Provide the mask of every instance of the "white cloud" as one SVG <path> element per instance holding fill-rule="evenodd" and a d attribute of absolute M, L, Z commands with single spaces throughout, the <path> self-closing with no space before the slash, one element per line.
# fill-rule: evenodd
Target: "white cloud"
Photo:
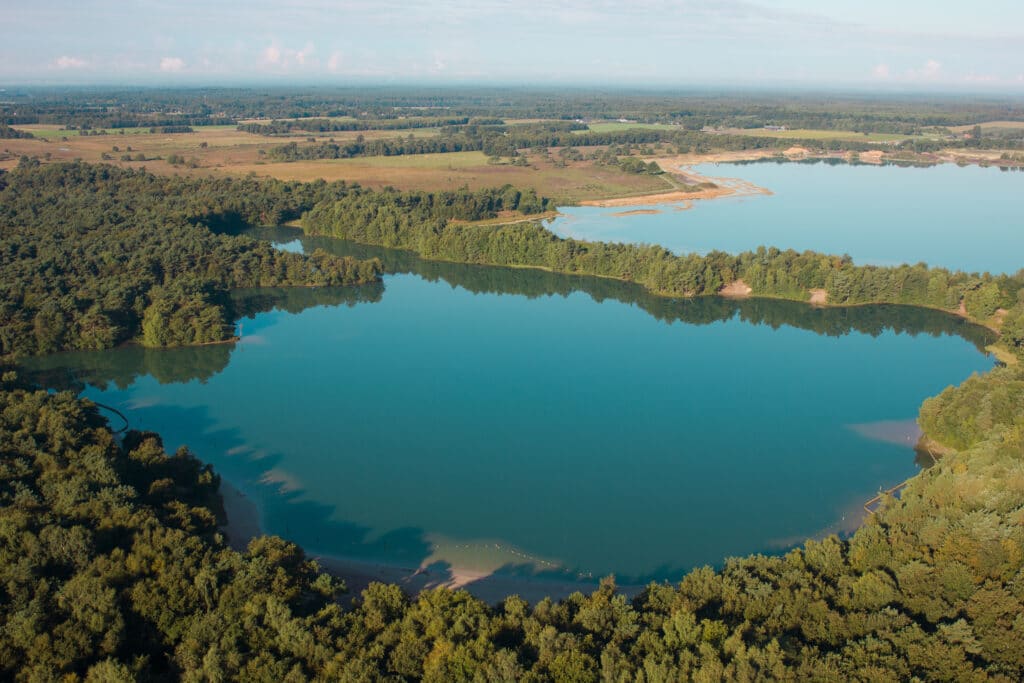
<path fill-rule="evenodd" d="M 160 71 L 172 73 L 181 71 L 185 68 L 185 63 L 183 59 L 179 57 L 163 57 L 161 60 L 159 65 Z"/>
<path fill-rule="evenodd" d="M 330 56 L 327 63 L 328 70 L 332 72 L 336 72 L 340 70 L 343 64 L 343 56 L 341 52 L 335 51 Z"/>
<path fill-rule="evenodd" d="M 937 81 L 942 74 L 942 63 L 933 58 L 929 58 L 920 68 L 912 68 L 907 70 L 906 75 L 907 80 L 912 81 Z"/>
<path fill-rule="evenodd" d="M 300 66 L 305 65 L 310 56 L 315 52 L 315 48 L 311 43 L 307 43 L 302 49 L 295 52 L 295 60 Z"/>
<path fill-rule="evenodd" d="M 872 74 L 876 79 L 888 79 L 890 76 L 890 68 L 887 64 L 881 63 L 873 67 Z"/>
<path fill-rule="evenodd" d="M 55 60 L 54 65 L 59 69 L 77 69 L 87 67 L 87 62 L 83 59 L 73 56 L 61 56 Z"/>
<path fill-rule="evenodd" d="M 280 48 L 275 45 L 270 45 L 263 51 L 263 62 L 266 64 L 280 64 L 282 56 Z"/>

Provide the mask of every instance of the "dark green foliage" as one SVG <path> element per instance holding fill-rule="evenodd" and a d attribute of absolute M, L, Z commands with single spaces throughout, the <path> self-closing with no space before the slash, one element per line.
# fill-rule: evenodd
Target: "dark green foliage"
<path fill-rule="evenodd" d="M 550 680 L 1020 680 L 1024 673 L 1024 531 L 1020 482 L 1024 480 L 1024 400 L 1004 397 L 1004 389 L 1024 387 L 1021 370 L 1004 369 L 945 392 L 922 410 L 922 423 L 931 430 L 930 411 L 942 416 L 942 436 L 953 435 L 967 446 L 916 477 L 898 500 L 892 498 L 847 541 L 829 536 L 777 557 L 757 556 L 728 560 L 722 570 L 696 569 L 674 586 L 653 583 L 632 601 L 619 594 L 609 578 L 589 597 L 578 593 L 557 604 L 547 599 L 532 607 L 515 596 L 491 607 L 462 592 L 437 589 L 409 598 L 395 585 L 372 584 L 346 611 L 333 601 L 340 587 L 293 545 L 275 537 L 256 539 L 243 554 L 227 548 L 216 527 L 218 477 L 184 450 L 168 457 L 156 435 L 131 431 L 119 445 L 88 401 L 14 387 L 13 373 L 4 374 L 0 400 L 0 677 L 12 679 L 123 680 Z"/>
<path fill-rule="evenodd" d="M 716 293 L 726 284 L 742 278 L 756 295 L 808 300 L 810 289 L 826 289 L 831 304 L 896 303 L 956 310 L 965 292 L 986 303 L 977 305 L 979 318 L 990 302 L 1006 300 L 1023 285 L 1024 277 L 980 277 L 919 264 L 894 267 L 855 266 L 850 258 L 764 247 L 734 256 L 715 251 L 703 256 L 693 254 L 677 256 L 659 246 L 615 244 L 562 239 L 535 223 L 494 226 L 465 225 L 447 220 L 452 217 L 441 210 L 422 210 L 416 203 L 416 193 L 352 193 L 341 199 L 319 205 L 303 217 L 303 228 L 310 234 L 328 235 L 373 245 L 412 250 L 427 258 L 477 264 L 540 267 L 560 272 L 602 276 L 635 282 L 662 296 L 686 297 Z"/>
<path fill-rule="evenodd" d="M 0 120 L 0 139 L 31 139 L 35 137 L 30 132 L 18 130 L 10 127 L 4 121 Z"/>
<path fill-rule="evenodd" d="M 233 312 L 227 291 L 235 288 L 292 285 L 339 285 L 373 281 L 378 278 L 379 264 L 315 253 L 310 256 L 285 253 L 252 239 L 210 232 L 209 225 L 226 227 L 259 222 L 277 222 L 295 215 L 318 200 L 349 191 L 346 186 L 317 183 L 303 185 L 250 180 L 166 178 L 142 172 L 75 163 L 40 166 L 28 164 L 0 177 L 0 354 L 29 355 L 67 349 L 103 349 L 141 335 L 143 343 L 161 346 L 219 341 L 232 337 Z"/>

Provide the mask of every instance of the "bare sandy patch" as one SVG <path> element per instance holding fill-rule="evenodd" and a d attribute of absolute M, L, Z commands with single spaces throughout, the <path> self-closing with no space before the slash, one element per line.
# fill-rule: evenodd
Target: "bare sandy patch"
<path fill-rule="evenodd" d="M 610 199 L 588 200 L 580 202 L 581 205 L 608 208 L 654 204 L 679 203 L 696 199 L 711 199 L 729 195 L 734 193 L 732 189 L 719 187 L 712 189 L 706 189 L 694 192 L 676 191 Z"/>
<path fill-rule="evenodd" d="M 737 279 L 721 288 L 718 293 L 721 296 L 731 298 L 748 298 L 752 293 L 753 289 L 741 279 Z"/>
<path fill-rule="evenodd" d="M 826 305 L 828 302 L 828 295 L 827 290 L 819 288 L 809 290 L 810 296 L 809 302 L 813 305 Z"/>
<path fill-rule="evenodd" d="M 611 215 L 615 217 L 622 217 L 636 215 L 654 215 L 662 213 L 662 211 L 658 209 L 638 209 L 636 210 L 632 210 L 613 213 Z"/>
<path fill-rule="evenodd" d="M 808 156 L 811 152 L 807 148 L 798 146 L 794 146 L 785 150 L 783 153 L 787 158 L 800 158 Z"/>
<path fill-rule="evenodd" d="M 870 151 L 860 152 L 858 158 L 861 163 L 878 164 L 882 163 L 884 153 L 880 150 L 872 150 Z"/>

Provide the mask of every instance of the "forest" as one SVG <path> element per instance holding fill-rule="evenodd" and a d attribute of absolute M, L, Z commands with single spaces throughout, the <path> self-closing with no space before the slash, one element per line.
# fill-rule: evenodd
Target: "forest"
<path fill-rule="evenodd" d="M 216 342 L 232 338 L 237 313 L 229 295 L 232 289 L 273 286 L 323 286 L 356 284 L 379 280 L 380 263 L 335 257 L 320 251 L 307 256 L 285 253 L 252 239 L 211 232 L 211 226 L 285 221 L 324 198 L 349 191 L 342 183 L 331 187 L 324 183 L 300 185 L 269 181 L 154 176 L 143 172 L 82 163 L 43 165 L 26 160 L 14 171 L 0 175 L 0 356 L 37 354 L 72 349 L 105 349 L 133 339 L 151 347 Z"/>
<path fill-rule="evenodd" d="M 693 254 L 677 256 L 659 246 L 602 243 L 560 238 L 536 222 L 501 226 L 471 225 L 448 220 L 455 217 L 441 204 L 422 201 L 424 193 L 378 192 L 351 192 L 343 198 L 317 205 L 303 216 L 303 229 L 311 235 L 325 235 L 367 244 L 412 250 L 426 258 L 487 265 L 539 267 L 565 273 L 602 276 L 638 283 L 656 294 L 675 298 L 717 294 L 726 285 L 741 278 L 756 295 L 808 301 L 812 289 L 826 290 L 830 304 L 843 305 L 886 303 L 926 306 L 956 312 L 962 301 L 968 314 L 978 320 L 988 320 L 1000 310 L 1006 311 L 1004 322 L 1005 344 L 1019 354 L 1024 353 L 1024 336 L 1020 335 L 1024 314 L 1024 270 L 1012 276 L 954 272 L 921 264 L 892 267 L 858 266 L 847 256 L 834 256 L 765 247 L 735 255 L 714 251 L 704 256 Z M 406 209 L 415 203 L 414 212 Z"/>
<path fill-rule="evenodd" d="M 631 600 L 620 594 L 609 576 L 594 593 L 530 605 L 514 595 L 490 606 L 464 592 L 440 588 L 409 597 L 396 585 L 375 584 L 353 597 L 294 545 L 276 537 L 257 537 L 242 553 L 230 549 L 216 527 L 221 510 L 217 475 L 184 449 L 168 455 L 156 434 L 131 432 L 118 441 L 89 401 L 25 387 L 14 371 L 3 373 L 0 394 L 0 611 L 0 677 L 16 680 L 316 680 L 539 681 L 970 680 L 1019 681 L 1024 674 L 1024 526 L 1021 517 L 1021 483 L 1024 479 L 1024 375 L 1019 368 L 1003 368 L 942 393 L 922 408 L 922 424 L 930 436 L 959 444 L 930 469 L 923 472 L 850 537 L 809 541 L 784 555 L 729 558 L 721 569 L 696 568 L 674 585 L 653 583 Z"/>
<path fill-rule="evenodd" d="M 708 92 L 678 92 L 642 90 L 600 91 L 582 88 L 424 88 L 398 87 L 292 88 L 247 89 L 243 88 L 163 89 L 9 87 L 0 106 L 0 119 L 10 124 L 55 123 L 76 128 L 108 128 L 175 125 L 224 125 L 248 119 L 317 119 L 346 117 L 358 120 L 391 120 L 400 121 L 458 119 L 560 119 L 569 122 L 579 119 L 622 119 L 644 123 L 671 123 L 695 132 L 707 126 L 753 129 L 767 125 L 912 135 L 929 128 L 968 125 L 981 121 L 1024 121 L 1024 104 L 1019 99 L 992 97 L 954 98 L 939 96 L 818 95 L 810 93 Z"/>

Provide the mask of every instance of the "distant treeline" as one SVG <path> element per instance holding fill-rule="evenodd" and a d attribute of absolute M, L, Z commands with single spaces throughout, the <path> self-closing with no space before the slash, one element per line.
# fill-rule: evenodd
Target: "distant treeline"
<path fill-rule="evenodd" d="M 470 123 L 470 117 L 443 118 L 429 117 L 415 117 L 395 119 L 364 119 L 342 120 L 315 118 L 303 118 L 284 121 L 272 121 L 268 123 L 256 123 L 238 124 L 239 131 L 268 136 L 292 134 L 296 131 L 317 133 L 332 132 L 382 130 L 397 130 L 466 125 Z"/>
<path fill-rule="evenodd" d="M 438 588 L 410 597 L 397 585 L 373 583 L 345 608 L 339 602 L 345 585 L 325 573 L 295 545 L 276 537 L 257 537 L 243 553 L 230 549 L 218 529 L 219 477 L 184 448 L 167 455 L 157 434 L 131 431 L 118 441 L 92 403 L 67 394 L 27 390 L 11 372 L 0 374 L 0 573 L 0 678 L 15 680 L 241 680 L 608 681 L 837 680 L 1018 681 L 1024 679 L 1024 595 L 1019 586 L 1024 566 L 1024 525 L 1020 524 L 1024 409 L 1022 371 L 1007 367 L 945 392 L 922 410 L 923 426 L 963 446 L 917 476 L 846 540 L 831 535 L 777 556 L 754 555 L 691 571 L 674 584 L 652 583 L 631 600 L 619 593 L 610 577 L 594 593 L 531 605 L 513 595 L 491 606 L 461 591 Z"/>
<path fill-rule="evenodd" d="M 82 163 L 45 165 L 27 162 L 12 172 L 0 175 L 0 355 L 29 355 L 69 349 L 103 349 L 134 338 L 153 347 L 221 341 L 231 337 L 236 314 L 228 293 L 230 289 L 271 286 L 347 285 L 377 280 L 380 266 L 376 261 L 361 262 L 317 252 L 309 256 L 281 252 L 252 239 L 212 233 L 208 226 L 223 228 L 240 224 L 281 222 L 322 201 L 348 192 L 346 185 L 284 183 L 251 179 L 159 177 L 143 172 Z"/>
<path fill-rule="evenodd" d="M 423 118 L 609 120 L 623 119 L 645 123 L 674 123 L 696 132 L 706 126 L 756 129 L 767 125 L 910 135 L 938 127 L 961 126 L 985 121 L 1024 120 L 1024 105 L 1011 98 L 957 98 L 937 96 L 847 96 L 804 94 L 741 93 L 727 94 L 590 90 L 583 89 L 423 88 L 397 86 L 386 88 L 310 88 L 286 87 L 267 89 L 220 88 L 188 89 L 118 89 L 8 88 L 0 108 L 0 119 L 12 123 L 55 123 L 93 128 L 234 123 L 241 119 L 278 119 L 348 117 L 378 121 Z"/>
<path fill-rule="evenodd" d="M 1024 271 L 1015 275 L 979 275 L 928 267 L 922 264 L 892 267 L 856 266 L 850 258 L 764 247 L 736 255 L 713 251 L 705 256 L 694 254 L 677 256 L 659 246 L 600 243 L 560 238 L 536 223 L 495 226 L 465 225 L 451 222 L 443 204 L 417 202 L 415 193 L 385 192 L 359 192 L 319 205 L 303 216 L 303 227 L 307 232 L 393 248 L 410 249 L 427 258 L 492 265 L 541 267 L 560 272 L 609 277 L 639 283 L 657 294 L 676 297 L 716 294 L 725 285 L 741 278 L 758 295 L 807 301 L 810 289 L 825 289 L 831 304 L 889 303 L 927 306 L 953 311 L 963 302 L 969 315 L 985 321 L 1001 309 L 1010 309 L 1007 322 L 1008 343 L 1020 349 L 1022 340 L 1014 336 L 1024 309 Z M 415 212 L 405 208 L 415 201 Z"/>
<path fill-rule="evenodd" d="M 489 156 L 514 157 L 523 149 L 667 144 L 677 153 L 706 153 L 715 151 L 768 150 L 781 151 L 796 145 L 813 150 L 861 152 L 881 149 L 878 143 L 854 140 L 781 138 L 749 135 L 710 134 L 677 128 L 667 129 L 636 128 L 614 131 L 595 132 L 570 122 L 563 127 L 538 124 L 510 126 L 483 126 L 471 125 L 447 128 L 438 135 L 418 138 L 408 137 L 340 142 L 290 143 L 269 149 L 268 157 L 274 160 L 287 161 L 470 151 L 481 151 Z M 884 146 L 888 150 L 901 150 L 917 153 L 932 152 L 951 147 L 976 148 L 1024 148 L 1024 141 L 1004 138 L 980 137 L 972 140 L 933 140 L 915 139 Z"/>

